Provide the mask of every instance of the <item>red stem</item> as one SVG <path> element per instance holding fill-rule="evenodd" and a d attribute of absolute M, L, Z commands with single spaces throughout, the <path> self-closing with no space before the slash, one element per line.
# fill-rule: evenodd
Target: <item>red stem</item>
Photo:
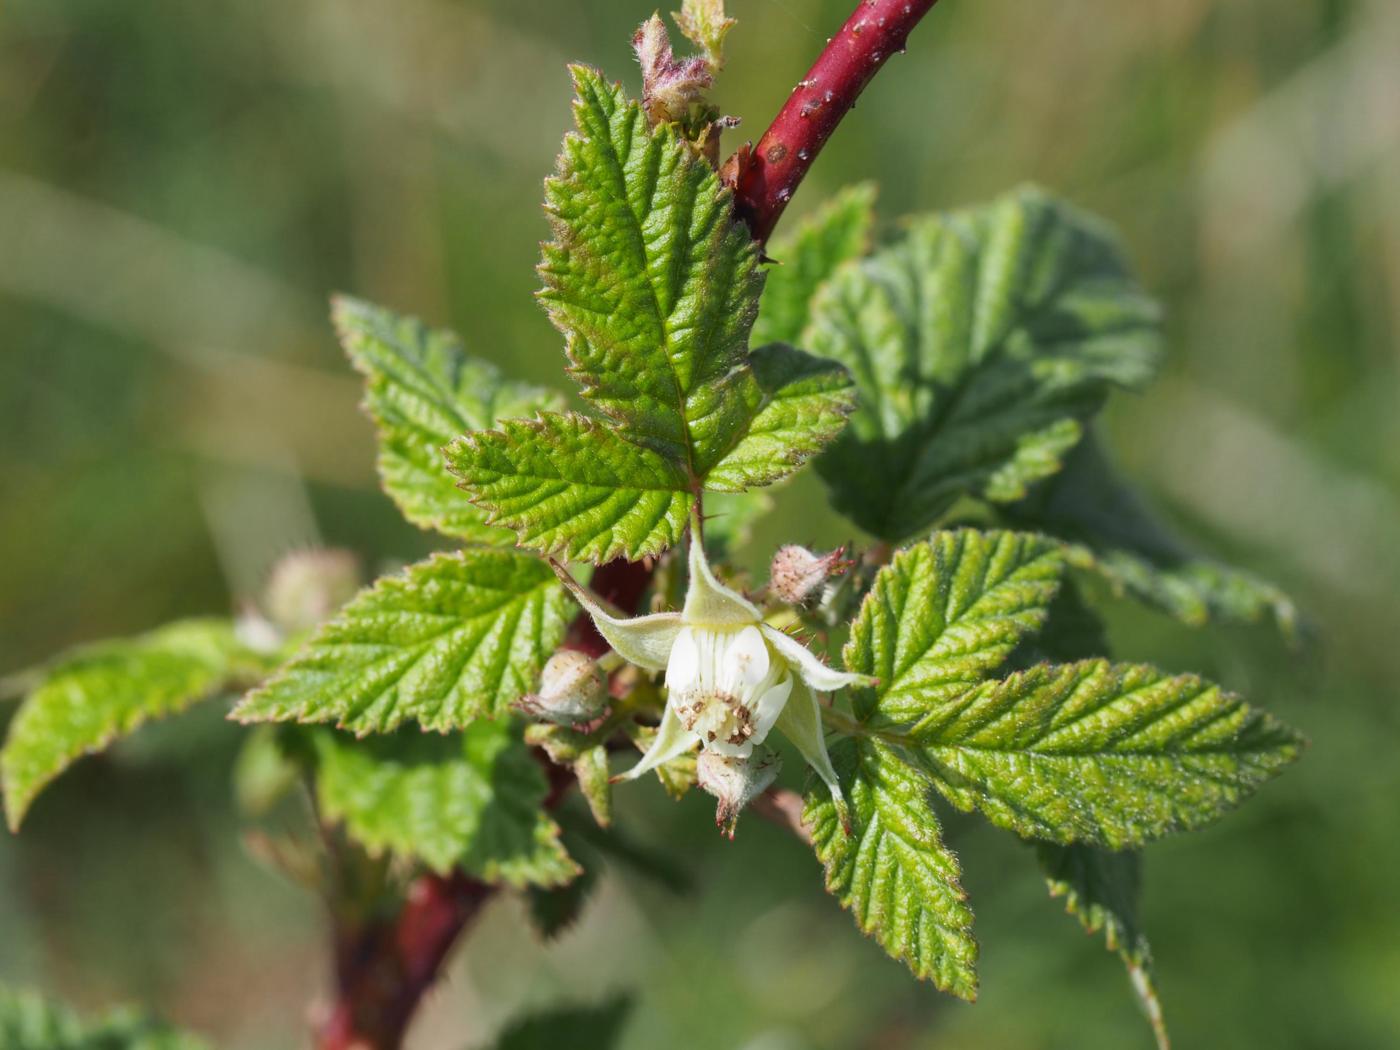
<path fill-rule="evenodd" d="M 826 46 L 754 149 L 745 148 L 725 167 L 736 192 L 736 210 L 748 224 L 756 242 L 765 243 L 795 191 L 823 146 L 866 86 L 892 54 L 904 52 L 909 34 L 937 0 L 861 0 L 854 13 Z"/>

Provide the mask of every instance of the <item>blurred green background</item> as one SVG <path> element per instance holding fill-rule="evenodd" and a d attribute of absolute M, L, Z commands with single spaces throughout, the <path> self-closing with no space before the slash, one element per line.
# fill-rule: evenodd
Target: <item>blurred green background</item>
<path fill-rule="evenodd" d="M 145 629 L 175 615 L 222 610 L 253 592 L 277 551 L 319 537 L 383 562 L 429 549 L 374 488 L 372 433 L 325 320 L 327 293 L 343 289 L 460 329 L 473 350 L 525 378 L 561 383 L 560 342 L 533 301 L 542 185 L 568 120 L 567 59 L 587 60 L 636 86 L 628 35 L 652 8 L 619 0 L 6 0 L 0 25 L 0 675 L 72 643 Z M 1213 675 L 1300 725 L 1314 741 L 1302 764 L 1216 828 L 1150 848 L 1145 907 L 1168 1018 L 1180 1047 L 1400 1047 L 1400 644 L 1400 6 L 1392 0 L 1062 0 L 944 0 L 863 98 L 796 198 L 798 212 L 849 180 L 878 179 L 883 217 L 975 201 L 1034 179 L 1117 222 L 1148 287 L 1168 304 L 1172 354 L 1166 376 L 1147 397 L 1114 403 L 1106 425 L 1118 457 L 1192 536 L 1290 588 L 1320 626 L 1319 648 L 1298 655 L 1261 629 L 1194 633 L 1147 612 L 1113 607 L 1119 654 Z M 623 815 L 640 836 L 672 845 L 697 872 L 699 891 L 680 900 L 625 875 L 609 876 L 578 928 L 548 948 L 531 937 L 516 903 L 496 904 L 412 1033 L 416 1050 L 477 1047 L 523 1008 L 635 994 L 625 1047 L 729 1050 L 1149 1047 L 1118 962 L 1046 898 L 1029 851 L 974 824 L 951 820 L 983 942 L 983 999 L 969 1008 L 914 982 L 822 894 L 816 863 L 800 844 L 750 820 L 732 846 L 715 837 L 704 798 L 673 805 L 639 788 L 623 794 Z M 145 1003 L 229 1046 L 272 1050 L 301 1044 L 306 1004 L 326 980 L 317 906 L 242 852 L 226 786 L 239 735 L 212 706 L 83 765 L 39 802 L 22 838 L 0 837 L 0 979 L 44 988 L 92 1010 L 120 1000 Z M 718 99 L 756 138 L 851 0 L 731 0 L 739 20 Z M 812 524 L 813 486 L 797 484 L 745 558 L 762 565 L 775 539 L 841 536 L 841 523 Z"/>

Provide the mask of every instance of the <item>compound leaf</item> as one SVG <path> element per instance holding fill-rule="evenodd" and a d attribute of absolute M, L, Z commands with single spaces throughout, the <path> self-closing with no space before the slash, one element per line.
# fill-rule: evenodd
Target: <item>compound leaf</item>
<path fill-rule="evenodd" d="M 1139 387 L 1153 375 L 1157 358 L 1157 310 L 1132 281 L 1109 234 L 1095 221 L 1033 189 L 1023 189 L 983 208 L 932 217 L 916 224 L 902 241 L 836 274 L 817 297 L 804 341 L 811 350 L 848 366 L 855 377 L 861 402 L 848 427 L 817 464 L 838 508 L 874 535 L 896 541 L 929 525 L 965 494 L 1005 503 L 1025 496 L 1028 484 L 1054 472 L 1082 434 L 1081 422 L 1097 411 L 1111 386 Z"/>
<path fill-rule="evenodd" d="M 975 999 L 977 945 L 971 933 L 972 914 L 961 886 L 958 859 L 942 842 L 940 826 L 929 804 L 930 779 L 891 748 L 872 738 L 847 738 L 831 749 L 832 763 L 848 796 L 849 835 L 843 824 L 843 809 L 822 785 L 807 794 L 803 820 L 811 829 L 814 847 L 825 868 L 826 886 L 851 913 L 860 929 L 877 940 L 890 956 L 904 962 L 917 977 L 930 980 L 939 988 L 969 1000 Z"/>
<path fill-rule="evenodd" d="M 298 654 L 263 686 L 246 696 L 233 715 L 244 722 L 267 721 L 330 722 L 361 735 L 389 731 L 410 720 L 425 729 L 447 731 L 499 713 L 531 687 L 544 661 L 562 639 L 571 613 L 570 600 L 546 563 L 517 551 L 478 548 L 436 555 L 364 591 L 311 637 Z"/>
<path fill-rule="evenodd" d="M 487 882 L 514 885 L 559 886 L 580 872 L 559 841 L 559 827 L 541 807 L 548 789 L 543 771 L 520 738 L 519 728 L 504 720 L 474 723 L 461 732 L 443 736 L 406 729 L 391 735 L 360 740 L 328 729 L 316 733 L 313 744 L 316 757 L 316 792 L 321 812 L 327 819 L 343 822 L 348 835 L 375 856 L 385 852 L 420 861 L 442 875 L 457 867 Z"/>
<path fill-rule="evenodd" d="M 38 792 L 83 755 L 97 752 L 151 720 L 179 713 L 200 700 L 237 685 L 249 684 L 269 668 L 268 659 L 239 642 L 233 623 L 214 619 L 184 620 L 134 638 L 101 643 L 76 650 L 36 673 L 38 678 L 14 718 L 0 759 L 0 773 L 9 825 L 16 830 Z"/>
<path fill-rule="evenodd" d="M 652 449 L 625 439 L 619 431 L 596 420 L 572 413 L 545 415 L 534 421 L 506 421 L 499 430 L 475 432 L 455 442 L 447 449 L 447 463 L 491 521 L 512 528 L 521 544 L 549 554 L 601 563 L 620 556 L 634 560 L 663 551 L 681 539 L 695 495 L 679 465 Z"/>
<path fill-rule="evenodd" d="M 762 392 L 747 360 L 748 338 L 757 310 L 762 284 L 757 247 L 733 214 L 732 197 L 715 172 L 667 123 L 652 129 L 642 108 L 591 68 L 573 67 L 577 132 L 566 139 L 557 174 L 546 184 L 546 203 L 556 238 L 544 247 L 542 298 L 554 323 L 565 335 L 573 373 L 584 385 L 584 395 L 626 428 L 629 436 L 684 466 L 690 478 L 701 478 L 730 449 L 762 402 Z"/>
<path fill-rule="evenodd" d="M 494 365 L 469 355 L 455 333 L 428 328 L 420 322 L 353 298 L 335 297 L 331 314 L 342 344 L 353 365 L 366 377 L 366 404 L 379 433 L 379 471 L 384 488 L 411 523 L 474 542 L 509 543 L 509 534 L 486 525 L 485 512 L 471 503 L 445 468 L 442 449 L 452 440 L 471 431 L 490 428 L 502 419 L 534 415 L 538 411 L 562 408 L 562 397 L 540 388 L 506 380 Z"/>
<path fill-rule="evenodd" d="M 874 219 L 875 186 L 869 182 L 845 188 L 801 222 L 792 234 L 770 242 L 766 252 L 778 263 L 768 269 L 758 317 L 753 330 L 754 345 L 778 342 L 802 345 L 802 337 L 811 316 L 811 303 L 818 290 L 845 263 L 869 253 Z"/>
<path fill-rule="evenodd" d="M 875 709 L 884 719 L 894 721 L 910 718 L 965 691 L 1000 666 L 1022 639 L 1042 625 L 1058 589 L 1063 563 L 1055 544 L 1039 535 L 1012 532 L 939 531 L 928 541 L 902 550 L 878 573 L 853 625 L 843 655 L 847 669 L 878 678 L 873 705 L 868 695 L 857 698 L 857 713 L 868 716 Z"/>
<path fill-rule="evenodd" d="M 974 687 L 953 700 L 939 704 L 909 728 L 902 742 L 915 750 L 938 790 L 961 810 L 978 809 L 996 824 L 1027 837 L 1062 843 L 1084 842 L 1116 849 L 1135 846 L 1168 833 L 1196 828 L 1217 819 L 1299 756 L 1303 743 L 1298 733 L 1193 675 L 1170 677 L 1150 667 L 1093 660 L 1059 666 L 1043 665 Z"/>

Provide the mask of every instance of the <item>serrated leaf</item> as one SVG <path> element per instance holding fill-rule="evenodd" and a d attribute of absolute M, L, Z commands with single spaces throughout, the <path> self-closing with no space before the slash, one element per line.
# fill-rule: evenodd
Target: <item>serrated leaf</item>
<path fill-rule="evenodd" d="M 198 701 L 233 686 L 250 683 L 269 668 L 267 659 L 240 643 L 233 624 L 225 620 L 201 619 L 178 622 L 143 635 L 80 648 L 35 672 L 36 680 L 11 723 L 0 761 L 0 774 L 9 826 L 16 830 L 33 800 L 44 787 L 81 756 L 97 752 L 149 721 L 179 713 Z"/>
<path fill-rule="evenodd" d="M 1121 956 L 1140 1005 L 1152 1026 L 1160 1050 L 1168 1050 L 1170 1044 L 1152 973 L 1152 958 L 1148 941 L 1139 924 L 1138 911 L 1141 884 L 1142 854 L 1137 851 L 1111 851 L 1080 844 L 1064 846 L 1037 842 L 1036 851 L 1052 898 L 1064 899 L 1066 913 L 1078 919 L 1085 931 L 1093 935 L 1103 931 L 1107 948 Z"/>
<path fill-rule="evenodd" d="M 628 435 L 686 466 L 691 477 L 701 477 L 730 449 L 761 401 L 761 391 L 748 365 L 746 352 L 762 286 L 757 247 L 733 214 L 730 192 L 722 186 L 715 171 L 667 124 L 651 129 L 643 109 L 593 70 L 575 66 L 577 132 L 566 139 L 557 174 L 546 183 L 546 200 L 556 239 L 544 247 L 542 298 L 554 323 L 565 334 L 573 373 L 584 385 L 584 395 L 626 428 Z"/>
<path fill-rule="evenodd" d="M 840 433 L 857 402 L 851 376 L 842 366 L 781 344 L 757 348 L 752 355 L 752 365 L 764 398 L 741 440 L 707 473 L 705 488 L 721 492 L 740 492 L 780 480 L 823 449 Z"/>
<path fill-rule="evenodd" d="M 864 256 L 870 251 L 876 191 L 873 184 L 865 183 L 845 188 L 803 220 L 791 234 L 771 241 L 766 251 L 777 264 L 769 267 L 752 338 L 755 345 L 779 342 L 803 346 L 802 337 L 810 319 L 812 299 L 818 290 L 844 263 Z"/>
<path fill-rule="evenodd" d="M 807 793 L 803 821 L 811 829 L 814 848 L 824 866 L 827 889 L 852 913 L 858 926 L 917 976 L 964 999 L 975 1000 L 977 945 L 971 933 L 972 914 L 961 886 L 957 857 L 942 842 L 939 824 L 929 804 L 930 779 L 886 745 L 872 738 L 845 739 L 832 748 L 831 759 L 849 799 L 850 835 L 844 830 L 841 809 L 824 786 Z"/>
<path fill-rule="evenodd" d="M 1111 466 L 1097 442 L 1089 437 L 1068 460 L 1064 471 L 1023 503 L 1009 509 L 1011 517 L 1039 526 L 1063 540 L 1068 564 L 1103 578 L 1117 594 L 1130 596 L 1194 627 L 1217 621 L 1256 624 L 1271 619 L 1290 642 L 1299 639 L 1301 616 L 1294 602 L 1277 587 L 1251 574 L 1196 555 L 1164 525 L 1141 497 Z"/>
<path fill-rule="evenodd" d="M 315 784 L 320 811 L 327 820 L 343 822 L 348 835 L 374 856 L 387 852 L 420 861 L 441 874 L 458 867 L 489 883 L 554 886 L 568 882 L 580 871 L 559 841 L 559 827 L 541 807 L 549 789 L 546 778 L 520 737 L 519 727 L 502 720 L 474 723 L 461 732 L 443 736 L 410 730 L 361 740 L 328 729 L 316 733 L 313 743 L 317 761 Z"/>
<path fill-rule="evenodd" d="M 446 449 L 447 465 L 488 515 L 488 520 L 512 528 L 521 544 L 551 555 L 600 563 L 622 556 L 634 560 L 663 551 L 682 537 L 695 496 L 683 471 L 671 460 L 649 448 L 627 440 L 620 432 L 590 417 L 571 414 L 547 414 L 534 421 L 507 421 L 498 430 L 473 433 L 455 442 Z"/>
<path fill-rule="evenodd" d="M 879 679 L 873 693 L 857 696 L 857 713 L 864 718 L 875 712 L 888 721 L 906 720 L 958 695 L 999 667 L 1021 640 L 1041 626 L 1058 589 L 1063 563 L 1054 543 L 1034 534 L 959 530 L 936 533 L 930 540 L 900 551 L 879 571 L 853 625 L 842 655 L 847 669 Z"/>
<path fill-rule="evenodd" d="M 67 1008 L 45 1001 L 38 993 L 13 990 L 0 986 L 0 1046 L 8 1050 L 204 1050 L 207 1044 L 193 1036 L 179 1032 L 129 1009 L 114 1011 L 100 1021 L 84 1022 Z"/>
<path fill-rule="evenodd" d="M 340 296 L 333 299 L 332 318 L 346 354 L 367 380 L 365 404 L 377 426 L 379 437 L 378 467 L 384 489 L 411 523 L 473 542 L 509 543 L 509 534 L 486 525 L 485 512 L 472 504 L 447 472 L 442 451 L 452 440 L 471 431 L 492 428 L 502 419 L 533 416 L 537 411 L 562 409 L 564 400 L 557 394 L 531 385 L 506 380 L 494 365 L 469 355 L 455 332 L 425 327 L 421 322 L 356 299 Z"/>
<path fill-rule="evenodd" d="M 436 555 L 368 588 L 311 636 L 299 653 L 263 686 L 246 696 L 233 713 L 243 722 L 270 721 L 330 722 L 359 734 L 390 731 L 405 722 L 415 722 L 423 728 L 443 731 L 495 716 L 534 685 L 538 671 L 564 635 L 572 610 L 571 602 L 546 563 L 520 552 L 477 548 Z"/>
<path fill-rule="evenodd" d="M 846 365 L 855 376 L 861 402 L 848 427 L 817 464 L 838 508 L 874 535 L 895 541 L 927 527 L 965 494 L 1004 503 L 1024 496 L 1028 484 L 1055 472 L 1112 386 L 1139 387 L 1153 375 L 1157 358 L 1157 310 L 1130 278 L 1111 236 L 1095 221 L 1033 189 L 1022 189 L 986 207 L 936 216 L 917 223 L 900 242 L 837 274 L 817 297 L 805 342 L 812 351 Z"/>
<path fill-rule="evenodd" d="M 1171 677 L 1150 667 L 1095 660 L 1060 666 L 1044 665 L 972 688 L 954 700 L 934 706 L 904 737 L 941 793 L 961 810 L 978 809 L 996 824 L 1028 837 L 1062 843 L 1083 842 L 1119 849 L 1206 824 L 1223 815 L 1298 757 L 1304 742 L 1296 732 L 1209 683 L 1190 675 Z"/>

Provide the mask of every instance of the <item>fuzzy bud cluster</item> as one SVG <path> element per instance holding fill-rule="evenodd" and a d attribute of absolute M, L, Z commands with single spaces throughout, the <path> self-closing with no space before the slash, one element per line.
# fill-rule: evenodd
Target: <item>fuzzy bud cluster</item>
<path fill-rule="evenodd" d="M 577 725 L 591 721 L 602 713 L 607 703 L 607 676 L 594 660 L 582 653 L 571 650 L 559 650 L 548 660 L 542 672 L 539 692 L 522 696 L 514 705 L 522 712 L 536 719 L 562 725 Z"/>
<path fill-rule="evenodd" d="M 270 620 L 281 631 L 292 634 L 311 629 L 327 619 L 356 594 L 362 583 L 359 561 L 352 552 L 340 549 L 307 549 L 286 554 L 273 567 L 264 592 L 263 605 Z"/>
<path fill-rule="evenodd" d="M 771 562 L 769 587 L 773 595 L 788 604 L 803 605 L 819 593 L 829 577 L 843 575 L 853 563 L 843 559 L 845 548 L 841 547 L 825 554 L 818 554 L 797 545 L 787 545 L 777 550 Z"/>

